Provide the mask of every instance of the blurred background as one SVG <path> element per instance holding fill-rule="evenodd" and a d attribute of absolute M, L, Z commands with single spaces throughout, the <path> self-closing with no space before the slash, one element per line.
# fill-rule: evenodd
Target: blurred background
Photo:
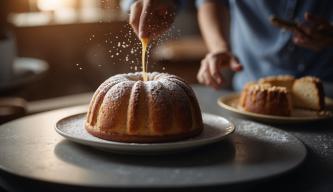
<path fill-rule="evenodd" d="M 121 0 L 0 0 L 0 105 L 7 105 L 15 98 L 13 102 L 35 104 L 29 107 L 29 114 L 59 107 L 66 104 L 52 103 L 52 99 L 62 97 L 61 102 L 77 104 L 79 99 L 75 95 L 89 92 L 88 99 L 91 92 L 95 91 L 99 84 L 113 74 L 141 71 L 141 45 L 128 23 L 128 15 L 129 1 Z M 148 64 L 148 70 L 171 73 L 180 76 L 190 83 L 197 83 L 196 76 L 201 60 L 207 52 L 206 48 L 200 36 L 196 16 L 196 9 L 193 1 L 185 0 L 172 29 L 156 41 L 152 43 L 149 49 Z M 9 110 L 0 110 L 0 114 L 6 114 Z M 67 99 L 63 96 L 74 96 Z"/>

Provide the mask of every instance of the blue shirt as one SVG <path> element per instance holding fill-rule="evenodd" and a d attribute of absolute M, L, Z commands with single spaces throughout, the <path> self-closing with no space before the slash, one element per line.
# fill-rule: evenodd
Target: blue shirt
<path fill-rule="evenodd" d="M 333 47 L 317 52 L 295 45 L 292 41 L 292 33 L 273 27 L 268 18 L 273 15 L 286 20 L 304 21 L 304 12 L 309 12 L 315 15 L 326 18 L 331 21 L 333 20 L 333 1 L 329 0 L 281 0 L 277 1 L 269 0 L 231 0 L 223 2 L 228 6 L 230 14 L 230 45 L 233 53 L 239 57 L 241 63 L 244 67 L 243 71 L 235 74 L 233 81 L 234 89 L 241 90 L 246 82 L 256 80 L 264 76 L 282 74 L 289 74 L 298 77 L 308 75 L 316 76 L 322 79 L 327 84 L 333 83 Z M 205 0 L 197 1 L 199 7 Z"/>

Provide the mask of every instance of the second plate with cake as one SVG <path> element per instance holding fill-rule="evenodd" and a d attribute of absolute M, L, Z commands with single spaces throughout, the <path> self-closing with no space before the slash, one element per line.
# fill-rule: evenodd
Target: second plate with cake
<path fill-rule="evenodd" d="M 240 117 L 257 121 L 261 122 L 286 124 L 289 123 L 302 123 L 321 120 L 332 118 L 333 116 L 332 112 L 327 110 L 321 111 L 317 111 L 301 109 L 295 108 L 292 112 L 290 116 L 285 116 L 267 115 L 251 112 L 246 111 L 242 109 L 239 105 L 240 94 L 238 93 L 220 97 L 217 101 L 218 105 L 229 112 L 235 115 Z M 332 99 L 325 97 L 326 104 L 326 108 L 329 109 L 333 102 Z"/>

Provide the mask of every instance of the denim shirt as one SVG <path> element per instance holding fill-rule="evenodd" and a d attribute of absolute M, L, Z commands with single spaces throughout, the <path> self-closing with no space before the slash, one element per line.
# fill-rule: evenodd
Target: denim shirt
<path fill-rule="evenodd" d="M 273 15 L 286 20 L 304 21 L 304 12 L 309 12 L 315 15 L 323 17 L 333 22 L 333 1 L 329 0 L 281 0 L 277 1 L 269 0 L 230 0 L 217 2 L 223 2 L 229 7 L 230 17 L 230 45 L 233 53 L 239 57 L 240 61 L 244 68 L 242 72 L 236 73 L 233 80 L 233 85 L 236 90 L 241 90 L 246 82 L 253 81 L 264 76 L 270 75 L 287 74 L 293 75 L 297 77 L 308 75 L 316 76 L 322 79 L 327 84 L 333 83 L 333 48 L 328 48 L 318 52 L 297 46 L 292 41 L 292 33 L 273 27 L 269 20 L 269 16 Z M 201 0 L 196 2 L 199 7 L 205 0 Z"/>

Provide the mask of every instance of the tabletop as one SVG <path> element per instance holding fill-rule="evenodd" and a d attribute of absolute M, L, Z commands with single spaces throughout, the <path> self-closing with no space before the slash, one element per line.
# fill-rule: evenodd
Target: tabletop
<path fill-rule="evenodd" d="M 191 189 L 191 191 L 271 191 L 306 191 L 310 192 L 315 191 L 333 191 L 333 132 L 331 127 L 333 124 L 333 120 L 326 120 L 326 121 L 303 124 L 291 125 L 268 125 L 291 133 L 299 139 L 307 146 L 308 154 L 303 164 L 291 172 L 282 175 L 267 179 L 254 182 L 242 183 L 242 185 L 216 186 L 201 188 Z M 226 95 L 232 92 L 224 90 L 216 91 L 207 87 L 199 86 L 192 86 L 197 96 L 202 111 L 205 112 L 223 116 L 233 121 L 238 121 L 238 119 L 222 109 L 215 103 L 220 96 Z M 16 189 L 19 183 L 27 189 L 32 186 L 39 185 L 41 189 L 47 187 L 51 187 L 54 189 L 60 189 L 57 187 L 61 187 L 62 191 L 66 187 L 67 191 L 78 190 L 65 184 L 61 186 L 55 183 L 41 183 L 37 181 L 26 180 L 23 176 L 8 174 L 4 171 L 0 171 L 0 185 L 8 189 Z M 68 111 L 68 115 L 74 111 L 80 111 L 84 110 L 85 106 L 81 107 L 75 107 Z M 61 157 L 61 144 L 55 151 Z M 63 156 L 63 158 L 69 161 L 74 160 L 67 156 Z M 175 191 L 187 191 L 190 189 L 180 189 L 172 190 Z M 46 157 L 39 157 L 37 156 L 35 160 L 39 158 L 48 158 Z M 50 164 L 44 166 L 52 166 L 52 162 Z M 72 172 L 73 176 L 78 173 Z M 125 191 L 123 188 L 118 191 Z M 25 117 L 29 119 L 34 117 Z M 257 125 L 266 125 L 260 123 Z M 25 125 L 19 125 L 23 127 Z M 41 167 L 42 169 L 46 167 Z"/>
<path fill-rule="evenodd" d="M 251 191 L 293 191 L 316 192 L 320 192 L 333 191 L 333 120 L 327 120 L 325 121 L 308 123 L 304 124 L 282 125 L 275 124 L 271 126 L 290 132 L 304 143 L 308 150 L 308 154 L 306 160 L 298 169 L 293 172 L 258 185 L 254 184 L 255 186 L 249 189 Z M 223 90 L 219 91 L 215 91 L 209 88 L 200 86 L 195 86 L 194 89 L 199 100 L 202 111 L 206 111 L 215 114 L 230 117 L 230 114 L 223 110 L 216 104 L 216 100 L 222 95 L 226 95 L 232 92 Z"/>

